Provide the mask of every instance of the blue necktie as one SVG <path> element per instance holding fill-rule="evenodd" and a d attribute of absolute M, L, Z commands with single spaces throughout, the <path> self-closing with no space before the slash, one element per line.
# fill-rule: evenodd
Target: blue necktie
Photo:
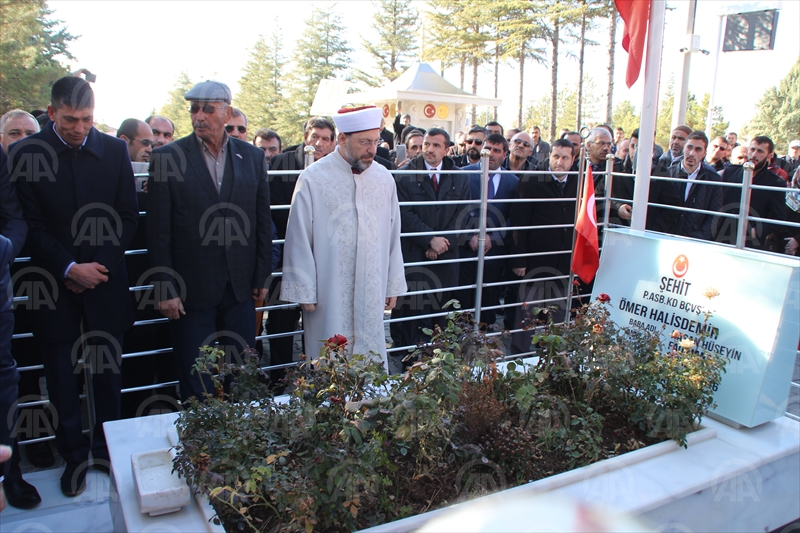
<path fill-rule="evenodd" d="M 495 194 L 493 183 L 493 178 L 490 176 L 488 180 L 488 199 L 493 199 Z"/>

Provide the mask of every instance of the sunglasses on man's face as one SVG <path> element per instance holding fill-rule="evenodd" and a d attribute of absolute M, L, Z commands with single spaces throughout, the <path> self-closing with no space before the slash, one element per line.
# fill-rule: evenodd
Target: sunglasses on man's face
<path fill-rule="evenodd" d="M 479 139 L 466 139 L 465 142 L 465 144 L 470 144 L 482 145 L 483 143 L 483 141 Z"/>
<path fill-rule="evenodd" d="M 247 129 L 246 126 L 239 125 L 239 126 L 230 125 L 226 125 L 225 127 L 225 131 L 229 134 L 233 132 L 235 127 L 237 129 L 239 133 L 246 133 Z"/>
<path fill-rule="evenodd" d="M 204 105 L 196 104 L 192 104 L 189 109 L 191 114 L 195 114 L 202 110 L 204 114 L 212 114 L 218 110 L 223 108 L 219 107 L 216 107 L 210 104 L 202 104 Z"/>

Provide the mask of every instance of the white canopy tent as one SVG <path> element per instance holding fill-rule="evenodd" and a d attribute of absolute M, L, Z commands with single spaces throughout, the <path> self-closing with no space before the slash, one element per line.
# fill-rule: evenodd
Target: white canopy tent
<path fill-rule="evenodd" d="M 410 114 L 412 124 L 425 128 L 440 127 L 453 134 L 457 130 L 469 126 L 468 106 L 498 106 L 502 104 L 501 99 L 483 97 L 469 93 L 455 86 L 443 78 L 428 63 L 416 63 L 410 67 L 399 77 L 385 86 L 358 93 L 344 95 L 339 91 L 336 99 L 341 99 L 335 105 L 330 95 L 332 87 L 328 84 L 321 84 L 312 107 L 312 114 L 333 114 L 344 104 L 373 104 L 383 109 L 383 115 L 390 128 L 399 107 L 401 114 Z M 326 95 L 319 94 L 324 90 Z"/>

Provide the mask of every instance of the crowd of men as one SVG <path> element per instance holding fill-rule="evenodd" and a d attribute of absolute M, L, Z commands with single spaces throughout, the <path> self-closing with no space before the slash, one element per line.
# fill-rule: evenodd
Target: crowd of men
<path fill-rule="evenodd" d="M 302 144 L 284 148 L 280 134 L 262 125 L 251 126 L 243 112 L 232 106 L 229 87 L 213 80 L 199 83 L 185 94 L 194 132 L 176 140 L 174 123 L 164 116 L 125 119 L 113 138 L 93 128 L 94 95 L 88 82 L 69 76 L 53 84 L 51 104 L 42 112 L 9 111 L 0 120 L 0 294 L 13 294 L 9 269 L 25 243 L 33 282 L 60 288 L 60 298 L 33 311 L 32 330 L 41 350 L 50 402 L 59 415 L 55 445 L 67 465 L 60 481 L 63 494 L 74 497 L 84 490 L 88 466 L 108 472 L 108 457 L 102 423 L 119 418 L 123 335 L 134 322 L 125 252 L 132 247 L 143 213 L 155 308 L 169 320 L 168 333 L 183 401 L 215 392 L 208 375 L 192 371 L 201 346 L 218 342 L 244 352 L 267 327 L 273 385 L 281 390 L 286 367 L 293 362 L 293 336 L 302 315 L 306 354 L 318 353 L 321 340 L 340 332 L 349 338 L 349 353 L 368 353 L 387 366 L 383 313 L 391 310 L 390 333 L 399 354 L 429 340 L 432 329 L 445 323 L 445 303 L 456 297 L 465 309 L 475 306 L 476 258 L 484 251 L 482 318 L 486 330 L 513 329 L 511 352 L 529 352 L 531 313 L 525 301 L 552 307 L 556 322 L 565 318 L 573 234 L 582 153 L 594 175 L 596 195 L 604 198 L 608 160 L 614 173 L 609 203 L 599 200 L 597 219 L 621 225 L 630 224 L 640 134 L 604 125 L 593 128 L 586 138 L 566 129 L 552 144 L 542 140 L 540 128 L 505 130 L 497 121 L 456 132 L 415 126 L 410 115 L 398 113 L 389 131 L 379 108 L 347 109 L 332 118 L 313 117 L 304 124 Z M 704 133 L 679 125 L 671 134 L 667 150 L 655 145 L 651 174 L 681 181 L 652 180 L 650 203 L 689 209 L 648 208 L 647 229 L 710 241 L 734 243 L 738 221 L 718 213 L 739 213 L 740 189 L 717 184 L 743 182 L 743 162 L 755 165 L 753 183 L 788 190 L 752 190 L 749 215 L 772 221 L 800 222 L 800 140 L 790 142 L 788 155 L 779 158 L 769 137 L 757 135 L 744 147 L 734 133 L 709 140 Z M 16 411 L 18 373 L 10 348 L 14 319 L 10 298 L 0 309 L 0 415 Z M 799 229 L 761 221 L 748 223 L 747 247 L 798 256 Z M 95 423 L 90 437 L 81 431 L 77 346 L 92 346 Z M 5 464 L 3 487 L 11 505 L 28 509 L 41 501 L 37 489 L 23 480 L 17 455 Z M 486 239 L 479 236 L 482 150 L 488 152 Z M 10 428 L 1 424 L 0 444 L 13 445 Z M 277 304 L 265 322 L 255 308 Z M 146 179 L 133 177 L 137 163 L 149 167 Z M 306 150 L 315 162 L 306 168 Z"/>

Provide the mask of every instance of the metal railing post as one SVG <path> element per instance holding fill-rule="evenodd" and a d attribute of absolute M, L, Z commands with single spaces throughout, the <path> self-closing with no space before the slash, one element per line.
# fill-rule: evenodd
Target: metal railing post
<path fill-rule="evenodd" d="M 748 228 L 748 221 L 750 197 L 750 186 L 752 182 L 754 166 L 750 161 L 743 164 L 743 176 L 739 214 L 739 219 L 737 228 L 736 249 L 744 249 L 746 241 Z"/>
<path fill-rule="evenodd" d="M 481 152 L 481 181 L 480 216 L 478 240 L 478 259 L 476 273 L 475 314 L 474 313 L 476 329 L 479 327 L 481 317 L 482 295 L 483 278 L 485 254 L 484 248 L 486 237 L 486 220 L 488 209 L 488 205 L 489 151 L 484 148 Z"/>
<path fill-rule="evenodd" d="M 316 151 L 315 147 L 311 146 L 305 146 L 304 149 L 305 158 L 304 163 L 304 168 L 308 168 L 312 164 L 314 163 L 314 155 Z"/>
<path fill-rule="evenodd" d="M 604 210 L 603 231 L 608 228 L 611 205 L 611 195 L 613 179 L 613 171 L 615 156 L 615 154 L 609 153 L 606 157 L 606 176 L 604 197 L 605 195 L 604 204 L 605 208 Z"/>

